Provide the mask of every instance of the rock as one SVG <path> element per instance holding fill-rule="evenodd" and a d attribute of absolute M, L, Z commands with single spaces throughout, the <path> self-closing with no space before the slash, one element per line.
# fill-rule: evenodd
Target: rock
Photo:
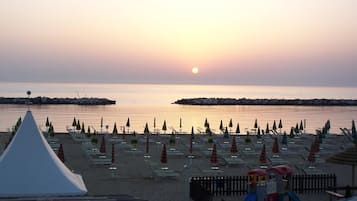
<path fill-rule="evenodd" d="M 116 104 L 116 102 L 117 101 L 104 98 L 54 98 L 44 97 L 24 98 L 18 98 L 0 97 L 0 104 L 27 104 L 29 100 L 31 104 L 39 105 L 52 104 L 67 104 L 86 105 L 107 105 Z"/>
<path fill-rule="evenodd" d="M 238 99 L 230 98 L 189 98 L 185 99 L 181 99 L 174 102 L 173 104 L 192 105 L 282 105 L 303 106 L 357 106 L 357 100 L 349 99 L 252 99 L 242 98 Z"/>

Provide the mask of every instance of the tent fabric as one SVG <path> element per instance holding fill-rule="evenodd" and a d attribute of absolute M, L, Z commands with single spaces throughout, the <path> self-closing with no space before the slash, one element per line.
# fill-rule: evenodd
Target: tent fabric
<path fill-rule="evenodd" d="M 31 111 L 27 111 L 23 121 L 17 132 L 9 145 L 0 158 L 0 197 L 22 197 L 45 196 L 75 196 L 84 195 L 88 192 L 81 176 L 73 173 L 63 164 L 49 145 L 44 137 L 39 130 L 33 116 Z"/>

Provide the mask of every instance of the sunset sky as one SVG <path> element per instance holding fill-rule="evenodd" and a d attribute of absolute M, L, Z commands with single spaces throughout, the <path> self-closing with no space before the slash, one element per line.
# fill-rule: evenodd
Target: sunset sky
<path fill-rule="evenodd" d="M 357 0 L 270 0 L 264 1 L 252 0 L 248 1 L 238 0 L 63 0 L 1 0 L 0 5 L 0 81 L 87 82 L 159 83 L 284 85 L 317 85 L 340 86 L 357 86 Z M 192 73 L 192 67 L 197 67 L 198 73 Z"/>

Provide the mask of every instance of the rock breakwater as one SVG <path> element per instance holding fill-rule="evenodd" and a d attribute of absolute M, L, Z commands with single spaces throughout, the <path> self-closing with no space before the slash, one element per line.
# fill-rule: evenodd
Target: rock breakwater
<path fill-rule="evenodd" d="M 30 101 L 30 104 L 41 105 L 47 105 L 54 104 L 52 105 L 64 104 L 85 105 L 109 105 L 116 104 L 116 101 L 105 98 L 58 98 L 42 97 L 38 96 L 40 97 L 29 98 L 25 98 L 7 97 L 0 97 L 0 104 L 26 104 Z"/>
<path fill-rule="evenodd" d="M 183 99 L 179 99 L 172 104 L 193 105 L 281 105 L 302 106 L 357 106 L 357 100 L 351 99 L 254 99 L 242 98 L 238 99 L 232 98 L 187 98 Z"/>

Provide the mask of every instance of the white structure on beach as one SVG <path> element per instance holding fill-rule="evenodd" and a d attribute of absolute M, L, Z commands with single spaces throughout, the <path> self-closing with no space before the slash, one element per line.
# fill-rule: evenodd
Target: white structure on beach
<path fill-rule="evenodd" d="M 32 114 L 31 111 L 28 110 L 21 125 L 13 139 L 0 158 L 0 197 L 13 197 L 64 196 L 77 196 L 86 194 L 87 190 L 81 176 L 73 173 L 61 162 L 55 153 L 51 148 L 44 137 L 39 130 Z"/>

